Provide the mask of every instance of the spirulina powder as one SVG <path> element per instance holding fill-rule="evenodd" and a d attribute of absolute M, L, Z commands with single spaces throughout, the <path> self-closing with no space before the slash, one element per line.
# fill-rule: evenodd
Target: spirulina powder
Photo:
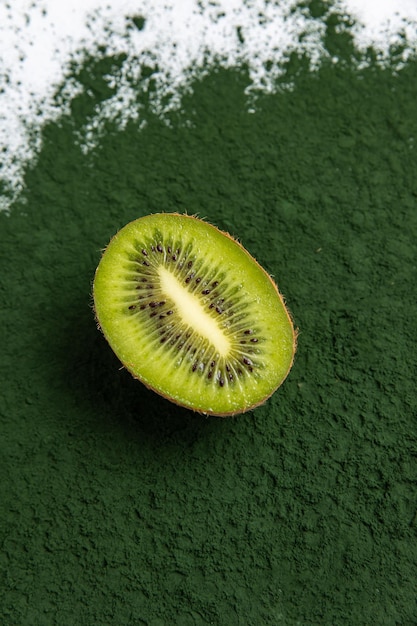
<path fill-rule="evenodd" d="M 181 93 L 176 106 L 163 106 L 156 68 L 144 63 L 131 85 L 137 99 L 138 118 L 107 115 L 106 103 L 118 92 L 110 77 L 123 75 L 126 57 L 112 50 L 97 50 L 72 66 L 55 101 L 64 103 L 61 113 L 40 125 L 37 157 L 24 171 L 20 191 L 0 215 L 0 363 L 2 383 L 0 398 L 0 609 L 1 623 L 9 625 L 237 625 L 412 626 L 417 623 L 417 474 L 415 333 L 417 204 L 416 106 L 417 64 L 406 41 L 389 50 L 383 63 L 377 48 L 362 50 L 355 39 L 356 25 L 325 5 L 315 1 L 302 7 L 321 28 L 322 53 L 313 70 L 307 55 L 294 52 L 280 63 L 271 90 L 254 89 L 251 68 L 210 60 Z M 275 277 L 300 330 L 297 358 L 287 382 L 262 408 L 234 419 L 204 418 L 170 404 L 135 382 L 121 367 L 97 329 L 91 306 L 91 281 L 103 247 L 120 227 L 134 218 L 159 210 L 196 213 L 235 235 Z M 131 17 L 137 31 L 146 33 L 146 15 Z"/>

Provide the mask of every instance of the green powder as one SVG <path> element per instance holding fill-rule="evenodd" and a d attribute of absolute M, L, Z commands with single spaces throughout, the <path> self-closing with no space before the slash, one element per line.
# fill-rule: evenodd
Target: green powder
<path fill-rule="evenodd" d="M 146 127 L 131 122 L 123 131 L 108 123 L 97 150 L 86 156 L 74 141 L 102 94 L 102 76 L 112 68 L 112 58 L 84 68 L 85 92 L 74 101 L 71 116 L 45 127 L 39 161 L 26 176 L 24 198 L 0 218 L 0 362 L 2 383 L 0 457 L 0 622 L 6 626 L 138 625 L 145 626 L 237 625 L 411 626 L 417 623 L 417 493 L 416 382 L 417 94 L 417 62 L 410 62 L 397 73 L 372 63 L 364 70 L 354 69 L 349 41 L 332 34 L 326 45 L 343 58 L 339 64 L 325 63 L 318 73 L 308 73 L 302 59 L 292 58 L 284 78 L 294 80 L 294 88 L 259 96 L 255 113 L 249 112 L 244 90 L 249 80 L 244 71 L 213 70 L 184 97 L 182 111 L 170 114 L 169 125 L 145 107 Z M 261 409 L 233 419 L 204 418 L 172 405 L 134 381 L 120 365 L 96 327 L 91 306 L 91 283 L 102 249 L 114 233 L 129 221 L 157 210 L 197 213 L 238 238 L 276 279 L 300 330 L 297 360 L 285 384 Z"/>

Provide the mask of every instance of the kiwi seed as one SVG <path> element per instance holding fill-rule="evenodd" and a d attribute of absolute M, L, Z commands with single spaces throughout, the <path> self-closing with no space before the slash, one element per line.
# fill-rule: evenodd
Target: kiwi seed
<path fill-rule="evenodd" d="M 281 295 L 272 279 L 237 241 L 201 219 L 175 213 L 160 213 L 137 219 L 120 230 L 111 241 L 104 253 L 95 274 L 93 291 L 96 319 L 113 350 L 125 367 L 148 387 L 177 404 L 205 414 L 224 416 L 242 413 L 262 404 L 282 383 L 291 368 L 296 347 L 296 336 L 292 322 Z"/>

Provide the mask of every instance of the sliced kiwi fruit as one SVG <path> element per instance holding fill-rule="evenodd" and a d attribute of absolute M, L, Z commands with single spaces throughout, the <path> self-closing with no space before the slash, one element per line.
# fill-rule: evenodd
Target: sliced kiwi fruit
<path fill-rule="evenodd" d="M 159 213 L 140 218 L 128 224 L 114 236 L 104 253 L 95 274 L 93 292 L 96 317 L 100 328 L 116 355 L 133 376 L 164 397 L 180 405 L 204 414 L 224 416 L 242 413 L 260 405 L 280 386 L 290 370 L 295 352 L 296 336 L 291 319 L 276 285 L 268 274 L 237 241 L 212 225 L 196 217 L 174 213 Z"/>

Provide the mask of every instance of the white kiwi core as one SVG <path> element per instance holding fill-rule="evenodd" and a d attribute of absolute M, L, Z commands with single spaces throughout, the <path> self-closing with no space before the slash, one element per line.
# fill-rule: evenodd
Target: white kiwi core
<path fill-rule="evenodd" d="M 215 319 L 204 310 L 200 299 L 183 286 L 169 270 L 162 266 L 159 266 L 158 271 L 161 282 L 161 289 L 175 304 L 181 316 L 182 320 L 196 332 L 209 341 L 210 341 L 220 356 L 227 356 L 230 349 L 230 341 L 219 326 Z"/>

